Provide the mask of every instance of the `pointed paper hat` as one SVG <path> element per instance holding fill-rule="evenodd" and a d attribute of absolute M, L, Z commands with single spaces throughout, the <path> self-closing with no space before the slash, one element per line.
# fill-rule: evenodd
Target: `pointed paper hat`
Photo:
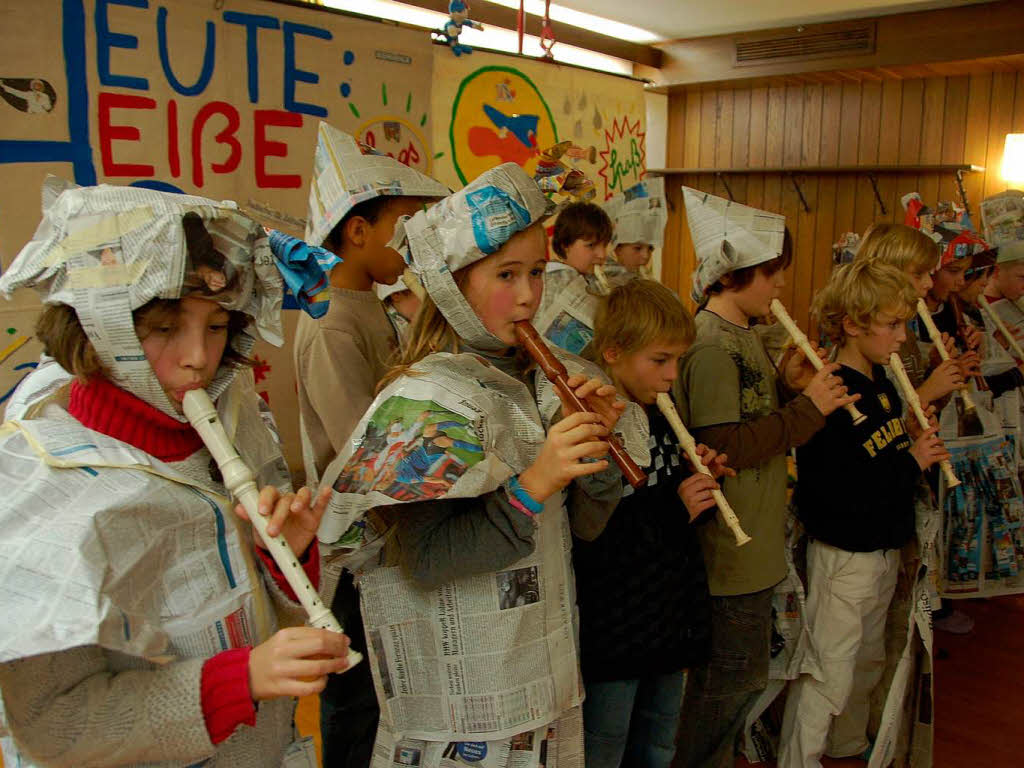
<path fill-rule="evenodd" d="M 692 278 L 693 288 L 692 295 L 695 301 L 702 301 L 708 288 L 725 275 L 742 268 L 754 266 L 779 257 L 783 249 L 786 217 L 740 204 L 686 186 L 682 187 L 688 223 L 697 257 L 697 266 Z"/>
<path fill-rule="evenodd" d="M 239 211 L 233 202 L 139 188 L 105 185 L 80 188 L 48 178 L 42 199 L 47 207 L 35 234 L 0 279 L 0 294 L 8 297 L 17 288 L 34 286 L 45 304 L 71 305 L 105 368 L 117 384 L 174 418 L 184 421 L 169 399 L 148 362 L 134 328 L 133 312 L 155 299 L 202 298 L 247 315 L 252 322 L 232 339 L 233 349 L 245 357 L 251 353 L 257 336 L 279 346 L 283 341 L 280 313 L 283 300 L 282 279 L 274 264 L 264 229 Z M 224 362 L 207 390 L 216 399 L 234 378 L 237 366 Z"/>
<path fill-rule="evenodd" d="M 427 210 L 399 219 L 391 245 L 403 255 L 438 308 L 461 338 L 471 346 L 481 350 L 503 350 L 507 345 L 488 331 L 466 300 L 453 278 L 453 273 L 494 253 L 514 235 L 546 217 L 553 206 L 535 182 L 516 163 L 506 163 L 485 172 L 461 190 L 445 198 Z"/>
<path fill-rule="evenodd" d="M 321 245 L 332 230 L 355 205 L 382 195 L 438 198 L 449 194 L 449 190 L 441 183 L 389 157 L 358 143 L 354 137 L 335 128 L 324 122 L 320 122 L 313 166 L 313 177 L 310 185 L 307 223 L 304 240 L 311 245 Z"/>
<path fill-rule="evenodd" d="M 603 207 L 614 225 L 614 232 L 611 244 L 612 248 L 621 243 L 645 243 L 658 248 L 662 247 L 667 216 L 664 182 L 664 177 L 654 177 L 644 180 L 604 202 Z"/>

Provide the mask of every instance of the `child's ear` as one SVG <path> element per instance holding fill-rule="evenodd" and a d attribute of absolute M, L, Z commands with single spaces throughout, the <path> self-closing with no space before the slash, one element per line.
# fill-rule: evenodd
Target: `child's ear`
<path fill-rule="evenodd" d="M 845 336 L 854 337 L 861 335 L 863 329 L 859 326 L 847 315 L 842 318 L 842 327 Z"/>
<path fill-rule="evenodd" d="M 356 248 L 361 248 L 366 245 L 369 235 L 370 223 L 364 218 L 357 215 L 350 218 L 346 223 L 344 229 L 346 241 Z"/>
<path fill-rule="evenodd" d="M 620 351 L 616 346 L 611 346 L 605 348 L 602 352 L 602 356 L 605 362 L 609 364 L 614 364 L 618 362 L 620 358 Z"/>

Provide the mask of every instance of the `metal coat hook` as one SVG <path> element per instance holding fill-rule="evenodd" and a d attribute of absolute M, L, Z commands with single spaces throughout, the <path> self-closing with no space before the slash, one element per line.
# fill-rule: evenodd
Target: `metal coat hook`
<path fill-rule="evenodd" d="M 957 170 L 955 174 L 956 183 L 961 200 L 962 206 L 969 219 L 971 214 L 969 203 L 965 188 L 963 181 L 964 177 L 964 170 Z"/>
<path fill-rule="evenodd" d="M 868 177 L 872 186 L 874 194 L 882 215 L 887 215 L 887 209 L 881 196 L 878 186 L 878 180 L 876 174 L 869 172 Z"/>
<path fill-rule="evenodd" d="M 723 184 L 729 198 L 731 202 L 736 202 L 735 198 L 726 178 L 725 174 L 717 171 L 716 176 Z"/>
<path fill-rule="evenodd" d="M 810 208 L 800 186 L 795 173 L 790 173 L 788 174 L 794 189 L 798 196 L 805 213 L 810 213 Z"/>

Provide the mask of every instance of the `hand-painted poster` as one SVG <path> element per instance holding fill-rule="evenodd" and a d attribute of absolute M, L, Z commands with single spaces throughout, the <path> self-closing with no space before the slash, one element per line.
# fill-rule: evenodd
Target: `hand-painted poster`
<path fill-rule="evenodd" d="M 267 225 L 302 236 L 318 121 L 323 119 L 421 171 L 432 172 L 430 89 L 433 54 L 427 32 L 387 26 L 330 11 L 255 0 L 151 2 L 147 0 L 44 0 L 8 4 L 0 37 L 5 55 L 0 71 L 0 270 L 7 267 L 40 222 L 40 185 L 48 173 L 82 184 L 132 184 L 233 200 Z M 0 410 L 18 381 L 35 366 L 41 349 L 31 336 L 38 302 L 28 290 L 0 305 Z M 256 386 L 275 410 L 291 467 L 301 468 L 290 344 L 279 350 L 262 344 L 256 351 Z M 286 337 L 290 339 L 297 319 L 294 311 L 285 313 Z"/>
<path fill-rule="evenodd" d="M 644 168 L 644 101 L 639 81 L 479 51 L 457 59 L 446 46 L 431 46 L 429 32 L 386 25 L 325 9 L 258 0 L 176 0 L 41 0 L 7 4 L 0 33 L 4 54 L 0 69 L 0 269 L 5 269 L 33 233 L 40 219 L 40 186 L 48 173 L 82 184 L 132 184 L 232 200 L 267 225 L 301 237 L 303 233 L 317 122 L 323 119 L 381 151 L 456 188 L 486 169 L 512 158 L 529 166 L 537 149 L 569 137 L 582 149 L 573 160 L 596 182 L 600 200 L 636 182 Z M 0 410 L 17 384 L 35 366 L 41 350 L 32 337 L 38 301 L 27 291 L 0 305 Z M 275 412 L 291 469 L 302 468 L 290 343 L 281 350 L 260 344 L 255 353 L 257 388 Z M 283 319 L 286 340 L 293 337 L 298 314 L 289 310 Z"/>
<path fill-rule="evenodd" d="M 599 202 L 638 183 L 646 167 L 646 123 L 643 84 L 636 80 L 597 73 L 549 63 L 480 52 L 456 58 L 445 48 L 435 50 L 433 103 L 436 176 L 443 182 L 457 188 L 492 166 L 505 162 L 516 162 L 532 174 L 541 151 L 560 141 L 571 140 L 577 148 L 568 159 L 595 183 Z"/>

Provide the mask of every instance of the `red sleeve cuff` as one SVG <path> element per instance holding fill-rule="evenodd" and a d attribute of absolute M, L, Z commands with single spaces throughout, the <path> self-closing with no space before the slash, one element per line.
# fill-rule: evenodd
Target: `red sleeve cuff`
<path fill-rule="evenodd" d="M 201 674 L 201 707 L 211 742 L 216 745 L 227 739 L 240 724 L 255 726 L 256 718 L 256 709 L 250 693 L 248 668 L 251 647 L 226 650 L 214 656 L 204 663 Z"/>
<path fill-rule="evenodd" d="M 298 603 L 296 596 L 272 555 L 261 547 L 256 547 L 257 554 L 267 571 L 289 599 Z M 319 588 L 319 574 L 320 570 L 319 547 L 314 539 L 299 561 L 315 590 Z"/>

